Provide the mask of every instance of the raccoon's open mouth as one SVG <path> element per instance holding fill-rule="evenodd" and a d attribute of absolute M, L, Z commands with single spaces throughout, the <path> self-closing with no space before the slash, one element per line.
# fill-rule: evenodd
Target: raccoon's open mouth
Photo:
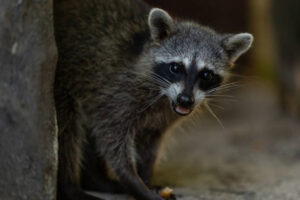
<path fill-rule="evenodd" d="M 182 116 L 185 116 L 191 113 L 192 112 L 192 108 L 185 108 L 173 102 L 172 101 L 172 105 L 174 112 Z"/>

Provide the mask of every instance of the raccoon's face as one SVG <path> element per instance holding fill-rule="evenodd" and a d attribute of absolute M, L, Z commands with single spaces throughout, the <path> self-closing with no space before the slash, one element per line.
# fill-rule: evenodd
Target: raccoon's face
<path fill-rule="evenodd" d="M 174 111 L 178 114 L 183 115 L 187 115 L 191 113 L 194 107 L 198 105 L 205 99 L 206 95 L 211 93 L 213 89 L 219 86 L 222 82 L 224 74 L 213 69 L 207 66 L 202 63 L 198 64 L 194 62 L 184 64 L 183 62 L 179 61 L 172 61 L 166 62 L 158 63 L 154 69 L 156 74 L 167 82 L 168 80 L 168 86 L 165 87 L 161 86 L 161 93 L 165 95 L 169 98 L 172 107 Z"/>
<path fill-rule="evenodd" d="M 222 84 L 230 68 L 240 55 L 246 52 L 251 46 L 253 39 L 252 34 L 244 33 L 233 35 L 222 35 L 217 33 L 210 29 L 191 22 L 179 22 L 174 20 L 163 10 L 155 8 L 150 11 L 149 18 L 149 25 L 153 43 L 151 51 L 153 62 L 153 71 L 157 80 L 161 85 L 160 89 L 162 94 L 168 97 L 173 110 L 180 115 L 187 115 L 191 113 L 196 106 L 201 104 L 206 97 Z"/>

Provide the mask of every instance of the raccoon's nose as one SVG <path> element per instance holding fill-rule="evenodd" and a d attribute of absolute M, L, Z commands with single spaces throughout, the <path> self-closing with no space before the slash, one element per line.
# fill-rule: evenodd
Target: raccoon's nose
<path fill-rule="evenodd" d="M 193 107 L 193 105 L 195 101 L 193 96 L 183 95 L 185 94 L 179 94 L 177 98 L 177 101 L 179 105 L 185 108 L 190 108 L 192 105 Z"/>

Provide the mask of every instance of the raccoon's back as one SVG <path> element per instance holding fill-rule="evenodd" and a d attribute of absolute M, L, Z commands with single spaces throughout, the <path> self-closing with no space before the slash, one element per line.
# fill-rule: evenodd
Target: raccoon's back
<path fill-rule="evenodd" d="M 126 86 L 124 93 L 134 87 L 132 79 L 126 75 L 132 73 L 132 65 L 141 53 L 145 43 L 150 40 L 150 35 L 147 23 L 147 16 L 149 9 L 144 3 L 138 0 L 56 0 L 54 6 L 55 35 L 59 53 L 59 56 L 56 73 L 55 88 L 55 95 L 58 114 L 65 113 L 65 109 L 72 111 L 75 104 L 79 101 L 89 101 L 88 99 L 95 99 L 94 96 L 100 93 L 112 93 L 116 90 L 120 90 L 119 87 Z"/>
<path fill-rule="evenodd" d="M 141 51 L 135 43 L 137 40 L 144 40 L 148 39 L 146 17 L 147 19 L 148 8 L 144 3 L 137 0 L 62 0 L 56 2 L 54 6 L 55 10 L 55 21 L 56 39 L 59 51 L 59 63 L 68 64 L 101 65 L 102 69 L 110 66 L 116 64 L 115 67 L 122 66 L 117 62 L 122 62 L 124 56 L 130 57 L 127 53 L 137 54 Z"/>

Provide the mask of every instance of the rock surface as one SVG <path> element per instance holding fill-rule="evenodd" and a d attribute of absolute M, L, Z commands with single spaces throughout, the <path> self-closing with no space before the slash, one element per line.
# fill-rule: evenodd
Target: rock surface
<path fill-rule="evenodd" d="M 57 156 L 57 149 L 55 115 L 54 102 L 52 92 L 56 59 L 57 55 L 54 40 L 52 16 L 52 0 L 1 0 L 0 7 L 0 124 L 0 197 L 1 200 L 52 200 L 55 198 L 55 191 Z"/>

